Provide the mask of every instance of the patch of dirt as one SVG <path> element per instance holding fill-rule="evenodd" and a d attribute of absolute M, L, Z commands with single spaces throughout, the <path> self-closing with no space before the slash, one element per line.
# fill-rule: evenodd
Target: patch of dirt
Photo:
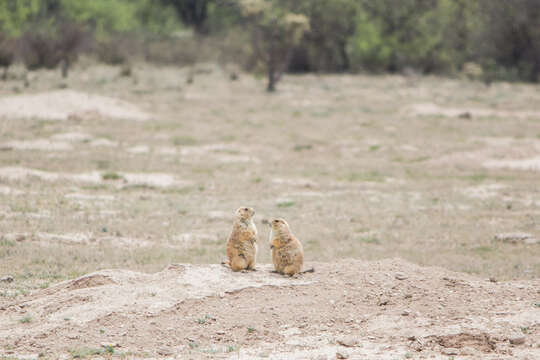
<path fill-rule="evenodd" d="M 102 270 L 34 293 L 12 303 L 0 305 L 0 355 L 9 356 L 43 353 L 50 357 L 65 356 L 71 349 L 99 348 L 102 343 L 113 344 L 115 354 L 130 353 L 133 358 L 153 358 L 298 359 L 334 358 L 338 352 L 353 358 L 374 358 L 387 359 L 409 357 L 440 358 L 454 353 L 464 359 L 514 357 L 531 359 L 540 356 L 540 310 L 536 305 L 540 280 L 493 283 L 487 280 L 438 268 L 426 268 L 396 259 L 373 262 L 343 260 L 333 263 L 310 263 L 317 271 L 291 278 L 271 273 L 271 265 L 257 265 L 257 272 L 235 273 L 220 265 L 171 265 L 159 273 L 147 274 L 124 270 Z M 518 340 L 509 341 L 521 329 L 526 329 Z M 33 320 L 26 322 L 17 321 L 27 315 Z"/>
<path fill-rule="evenodd" d="M 46 139 L 38 139 L 36 140 L 18 140 L 10 141 L 0 145 L 3 149 L 18 150 L 29 150 L 52 151 L 69 151 L 73 149 L 72 145 L 70 143 L 63 141 L 57 141 Z"/>
<path fill-rule="evenodd" d="M 150 116 L 129 103 L 118 99 L 85 93 L 72 90 L 59 90 L 30 95 L 16 95 L 0 98 L 0 117 L 13 118 L 32 118 L 50 120 L 66 120 L 71 117 L 83 117 L 89 113 L 99 116 L 116 119 L 123 119 L 139 121 L 148 120 Z M 27 105 L 32 103 L 32 107 Z"/>
<path fill-rule="evenodd" d="M 20 195 L 24 194 L 24 192 L 17 189 L 12 188 L 7 186 L 1 185 L 0 186 L 0 194 L 3 195 Z"/>
<path fill-rule="evenodd" d="M 104 183 L 108 181 L 104 179 L 102 173 L 95 171 L 75 174 L 71 173 L 59 173 L 19 167 L 4 167 L 0 169 L 0 177 L 8 180 L 15 181 L 25 180 L 29 178 L 36 178 L 41 180 L 53 182 L 63 180 L 87 183 Z M 118 172 L 116 182 L 120 187 L 127 186 L 146 186 L 162 188 L 171 187 L 181 187 L 190 186 L 192 182 L 179 180 L 173 174 L 159 173 L 124 173 Z"/>
<path fill-rule="evenodd" d="M 486 184 L 477 186 L 469 187 L 462 189 L 462 192 L 466 195 L 472 198 L 485 199 L 491 198 L 499 195 L 499 191 L 507 187 L 501 184 Z"/>
<path fill-rule="evenodd" d="M 532 158 L 524 159 L 515 159 L 493 160 L 485 161 L 482 165 L 487 168 L 494 169 L 498 169 L 502 168 L 519 170 L 540 172 L 540 156 Z"/>
<path fill-rule="evenodd" d="M 78 245 L 85 246 L 92 245 L 96 246 L 105 245 L 121 248 L 125 248 L 129 249 L 136 248 L 145 248 L 155 246 L 155 242 L 143 239 L 130 237 L 118 236 L 96 236 L 92 233 L 67 233 L 57 234 L 51 233 L 39 232 L 34 234 L 28 233 L 6 233 L 0 236 L 0 239 L 4 239 L 9 241 L 24 242 L 29 241 L 39 243 L 40 246 L 45 247 L 55 244 Z M 166 247 L 176 249 L 181 249 L 186 247 L 187 242 L 181 246 L 176 244 L 167 244 Z M 213 238 L 203 237 L 201 239 L 207 239 L 214 240 Z M 109 217 L 111 214 L 107 214 Z M 198 238 L 200 243 L 200 238 Z"/>
<path fill-rule="evenodd" d="M 88 142 L 94 139 L 93 136 L 87 133 L 77 132 L 68 132 L 66 133 L 62 133 L 54 135 L 50 138 L 57 140 L 73 142 Z"/>
<path fill-rule="evenodd" d="M 471 347 L 479 351 L 484 352 L 490 352 L 496 350 L 497 339 L 493 339 L 486 333 L 477 334 L 463 333 L 458 333 L 460 334 L 455 334 L 443 336 L 436 336 L 429 338 L 429 341 L 433 341 L 443 347 L 448 348 L 462 348 L 466 346 Z"/>
<path fill-rule="evenodd" d="M 76 193 L 71 193 L 64 195 L 65 198 L 83 201 L 112 201 L 116 198 L 112 195 L 98 195 L 94 194 Z"/>
<path fill-rule="evenodd" d="M 524 119 L 533 118 L 540 118 L 540 112 L 536 111 L 516 110 L 512 111 L 486 108 L 462 107 L 464 108 L 448 107 L 444 107 L 431 103 L 420 103 L 406 106 L 403 111 L 405 113 L 414 116 L 432 116 L 457 117 L 465 119 L 469 119 L 477 117 L 495 117 Z"/>

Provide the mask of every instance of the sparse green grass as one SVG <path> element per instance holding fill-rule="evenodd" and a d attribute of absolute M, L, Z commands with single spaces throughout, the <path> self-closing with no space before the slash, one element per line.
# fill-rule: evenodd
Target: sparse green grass
<path fill-rule="evenodd" d="M 19 297 L 41 287 L 103 268 L 121 268 L 147 272 L 158 271 L 171 262 L 217 263 L 221 259 L 234 209 L 247 202 L 262 216 L 285 216 L 313 262 L 338 256 L 377 259 L 391 254 L 414 262 L 498 277 L 501 281 L 510 278 L 538 278 L 540 248 L 487 244 L 496 229 L 489 225 L 494 218 L 507 229 L 519 229 L 527 224 L 518 213 L 533 213 L 537 208 L 519 201 L 535 198 L 538 178 L 534 172 L 505 169 L 490 170 L 481 168 L 482 158 L 458 157 L 464 153 L 490 148 L 484 140 L 526 133 L 510 118 L 477 119 L 471 122 L 457 122 L 439 115 L 420 117 L 402 115 L 401 109 L 426 100 L 416 92 L 403 91 L 402 78 L 348 75 L 323 77 L 331 92 L 320 87 L 320 78 L 287 76 L 287 89 L 270 97 L 250 82 L 236 82 L 242 101 L 229 86 L 210 86 L 222 80 L 221 75 L 211 74 L 189 86 L 191 92 L 208 94 L 213 104 L 179 99 L 176 87 L 155 85 L 169 80 L 170 72 L 144 64 L 147 76 L 139 78 L 144 94 L 133 93 L 131 85 L 119 83 L 99 73 L 92 82 L 81 82 L 75 72 L 69 84 L 79 90 L 127 99 L 149 109 L 156 109 L 155 120 L 144 122 L 114 121 L 100 117 L 74 124 L 26 119 L 3 123 L 0 141 L 41 139 L 74 127 L 78 131 L 121 142 L 114 149 L 73 142 L 74 152 L 0 151 L 1 166 L 17 166 L 53 172 L 83 173 L 97 170 L 103 175 L 101 183 L 41 180 L 30 176 L 16 181 L 1 179 L 1 185 L 24 192 L 18 196 L 0 194 L 0 228 L 5 232 L 92 233 L 96 238 L 112 236 L 117 229 L 123 237 L 151 241 L 152 247 L 125 246 L 113 243 L 84 245 L 46 244 L 29 239 L 19 242 L 0 238 L 0 274 L 11 274 L 17 281 L 0 293 L 4 300 Z M 216 155 L 219 151 L 203 151 L 195 156 L 150 154 L 125 154 L 129 144 L 143 144 L 153 148 L 225 143 L 231 145 L 220 153 L 249 154 L 260 162 L 221 162 Z M 436 86 L 439 105 L 451 107 L 474 96 L 478 89 L 468 82 L 418 77 L 418 86 L 427 91 Z M 185 187 L 120 186 L 122 172 L 168 173 L 187 183 Z M 538 92 L 517 83 L 501 87 L 495 84 L 499 109 L 505 111 L 505 99 L 512 98 L 512 107 L 529 108 L 532 99 L 540 101 Z M 204 229 L 221 240 L 197 242 L 178 252 L 168 247 L 174 234 Z M 462 194 L 461 188 L 495 182 L 508 186 L 492 198 L 480 201 Z M 67 193 L 114 194 L 113 201 L 76 200 L 63 197 Z M 506 154 L 508 158 L 531 149 L 518 138 Z M 273 178 L 292 179 L 307 178 L 315 185 L 275 184 Z M 523 120 L 523 126 L 540 139 L 540 127 L 532 120 Z M 40 80 L 31 91 L 49 91 L 54 85 Z M 270 263 L 270 255 L 261 250 L 259 263 Z M 321 98 L 338 99 L 331 107 L 322 103 Z M 302 100 L 321 105 L 310 107 L 297 106 Z M 212 218 L 208 214 L 214 211 L 232 215 Z M 363 147 L 365 151 L 350 154 L 346 149 Z M 6 82 L 5 92 L 20 84 Z M 380 99 L 395 98 L 390 107 Z M 409 144 L 412 150 L 400 150 L 400 144 Z M 449 164 L 438 160 L 452 154 Z M 50 213 L 46 219 L 32 213 Z M 268 229 L 257 225 L 263 237 Z M 389 126 L 396 128 L 394 133 L 384 131 Z M 378 236 L 366 236 L 367 231 L 374 231 Z M 276 204 L 276 199 L 290 199 Z M 321 90 L 305 92 L 306 88 Z"/>
<path fill-rule="evenodd" d="M 284 201 L 282 202 L 278 202 L 277 205 L 278 208 L 285 208 L 292 207 L 296 205 L 296 202 L 292 201 Z"/>
<path fill-rule="evenodd" d="M 474 247 L 472 250 L 477 253 L 483 254 L 488 253 L 494 251 L 494 249 L 490 246 L 477 246 L 479 247 Z"/>
<path fill-rule="evenodd" d="M 362 236 L 358 238 L 358 241 L 362 243 L 369 244 L 380 244 L 380 241 L 376 236 L 370 235 L 366 236 Z"/>
<path fill-rule="evenodd" d="M 293 149 L 294 151 L 299 152 L 306 150 L 311 150 L 313 147 L 314 146 L 310 144 L 307 144 L 303 145 L 295 145 Z"/>
<path fill-rule="evenodd" d="M 107 172 L 102 174 L 102 179 L 105 180 L 118 180 L 123 179 L 123 176 L 115 172 Z"/>
<path fill-rule="evenodd" d="M 3 247 L 11 247 L 15 246 L 15 242 L 13 241 L 1 238 L 0 239 L 0 246 Z"/>
<path fill-rule="evenodd" d="M 205 314 L 204 316 L 197 319 L 196 322 L 199 324 L 205 324 L 209 321 L 215 321 L 215 318 L 212 316 L 208 314 Z"/>
<path fill-rule="evenodd" d="M 114 354 L 114 347 L 110 346 L 105 347 L 107 348 L 78 348 L 70 349 L 69 351 L 73 359 L 84 359 L 91 356 L 100 355 L 105 355 L 109 354 L 110 355 Z"/>
<path fill-rule="evenodd" d="M 198 142 L 194 137 L 188 136 L 175 136 L 173 139 L 173 144 L 176 146 L 192 146 L 197 144 Z"/>
<path fill-rule="evenodd" d="M 23 323 L 24 324 L 32 322 L 32 317 L 28 315 L 27 316 L 23 316 L 25 317 L 19 319 L 19 323 Z"/>
<path fill-rule="evenodd" d="M 489 177 L 488 174 L 484 173 L 478 173 L 476 174 L 468 175 L 463 177 L 464 180 L 466 180 L 477 183 L 482 182 L 484 182 Z"/>

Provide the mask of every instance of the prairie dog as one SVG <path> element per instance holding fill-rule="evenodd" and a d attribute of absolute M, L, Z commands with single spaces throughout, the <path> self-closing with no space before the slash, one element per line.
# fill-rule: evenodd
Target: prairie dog
<path fill-rule="evenodd" d="M 270 234 L 270 241 L 272 253 L 272 259 L 275 270 L 279 273 L 291 276 L 298 273 L 302 272 L 303 262 L 303 248 L 301 243 L 291 232 L 288 223 L 283 219 L 275 219 L 270 222 L 271 229 Z"/>
<path fill-rule="evenodd" d="M 257 230 L 252 218 L 255 212 L 251 207 L 241 207 L 236 210 L 232 231 L 228 238 L 226 251 L 230 266 L 233 271 L 250 270 L 254 270 L 256 261 L 257 247 Z"/>

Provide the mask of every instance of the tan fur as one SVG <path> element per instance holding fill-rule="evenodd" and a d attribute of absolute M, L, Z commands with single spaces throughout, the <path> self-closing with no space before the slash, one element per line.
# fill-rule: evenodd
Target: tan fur
<path fill-rule="evenodd" d="M 289 226 L 285 220 L 281 219 L 274 219 L 270 224 L 271 226 L 270 241 L 272 252 L 272 259 L 274 267 L 277 272 L 291 276 L 298 273 L 302 272 L 304 254 L 302 244 L 291 232 Z"/>
<path fill-rule="evenodd" d="M 246 207 L 240 207 L 235 213 L 235 218 L 232 231 L 228 238 L 226 251 L 230 266 L 233 271 L 251 270 L 255 269 L 257 249 L 257 230 L 253 222 L 252 217 L 254 214 L 254 209 Z"/>

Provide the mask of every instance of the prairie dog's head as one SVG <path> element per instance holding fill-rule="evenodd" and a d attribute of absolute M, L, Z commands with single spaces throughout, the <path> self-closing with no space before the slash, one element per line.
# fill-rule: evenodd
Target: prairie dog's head
<path fill-rule="evenodd" d="M 248 221 L 252 218 L 255 213 L 254 209 L 250 207 L 241 207 L 237 209 L 235 213 L 235 217 L 240 220 Z"/>
<path fill-rule="evenodd" d="M 272 230 L 277 233 L 289 233 L 290 231 L 288 223 L 285 220 L 281 218 L 275 218 L 277 219 L 273 219 L 270 223 Z"/>

